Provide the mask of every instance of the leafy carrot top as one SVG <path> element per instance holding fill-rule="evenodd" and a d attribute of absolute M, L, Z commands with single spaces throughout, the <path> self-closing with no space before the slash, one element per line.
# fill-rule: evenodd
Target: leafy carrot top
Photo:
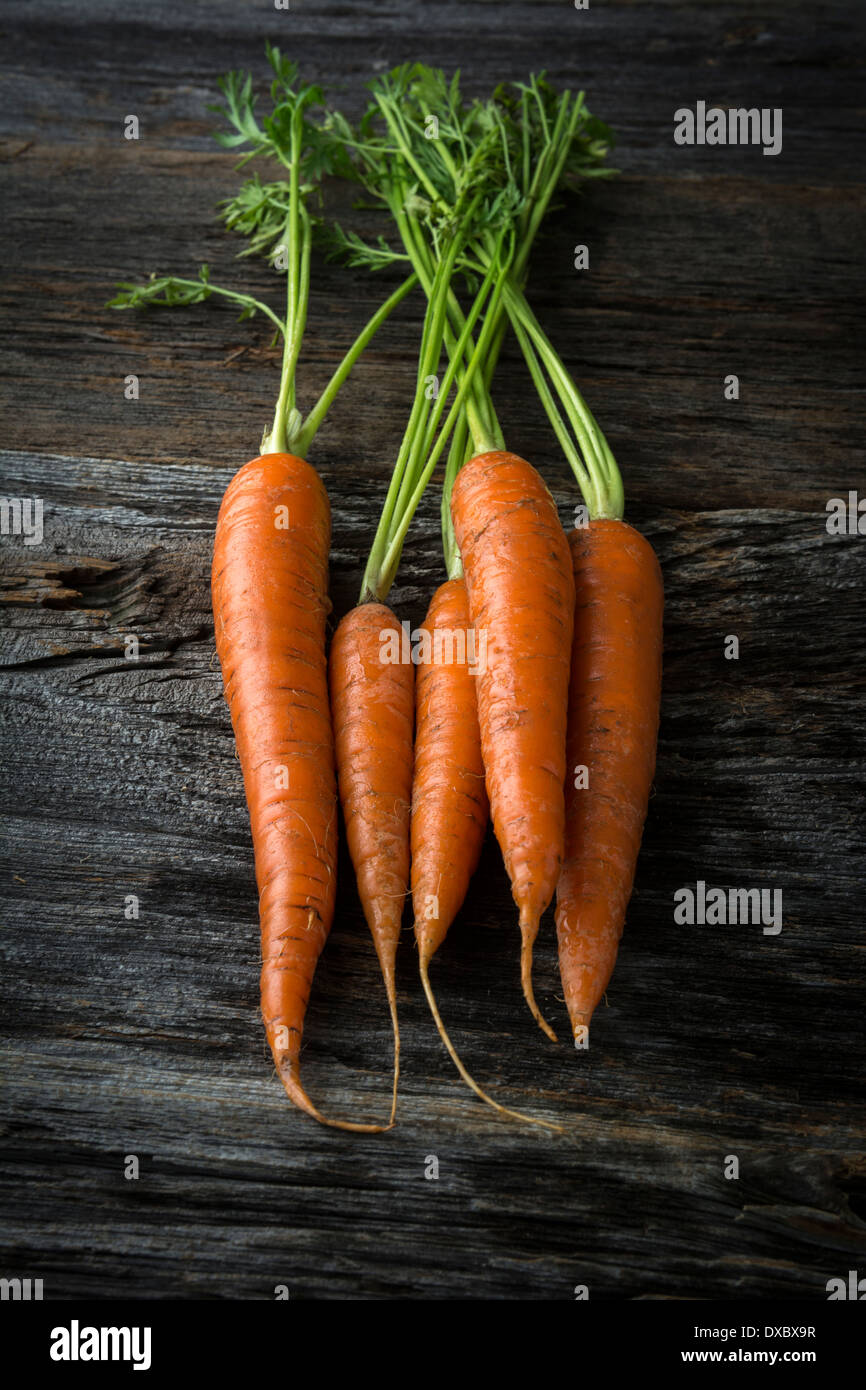
<path fill-rule="evenodd" d="M 269 44 L 266 53 L 274 75 L 270 88 L 271 113 L 259 120 L 251 75 L 232 71 L 219 81 L 224 103 L 210 108 L 227 122 L 229 130 L 215 133 L 216 141 L 228 151 L 244 151 L 236 167 L 240 168 L 259 155 L 278 161 L 286 174 L 281 179 L 263 184 L 257 174 L 244 181 L 239 191 L 221 204 L 221 217 L 228 228 L 241 234 L 248 243 L 239 255 L 266 254 L 286 275 L 286 309 L 283 317 L 254 296 L 213 283 L 207 263 L 200 267 L 197 279 L 153 275 L 144 285 L 122 283 L 109 306 L 122 309 L 150 306 L 175 307 L 202 303 L 214 294 L 240 306 L 242 320 L 261 312 L 271 321 L 284 343 L 280 384 L 273 420 L 262 436 L 261 453 L 293 451 L 304 456 L 343 382 L 377 329 L 416 282 L 414 275 L 405 280 L 375 313 L 345 355 L 313 408 L 303 417 L 296 404 L 296 375 L 306 323 L 310 288 L 310 259 L 314 225 L 322 219 L 309 206 L 325 175 L 347 170 L 346 156 L 330 135 L 322 88 L 299 82 L 297 65 L 284 58 L 279 49 Z"/>

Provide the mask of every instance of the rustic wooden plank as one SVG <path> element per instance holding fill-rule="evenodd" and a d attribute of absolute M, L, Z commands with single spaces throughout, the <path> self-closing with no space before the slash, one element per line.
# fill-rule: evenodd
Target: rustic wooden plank
<path fill-rule="evenodd" d="M 371 73 L 410 59 L 465 71 L 469 89 L 483 93 L 495 82 L 522 77 L 530 66 L 544 67 L 557 83 L 580 85 L 621 136 L 621 161 L 682 175 L 722 164 L 729 173 L 743 167 L 737 150 L 677 150 L 671 138 L 674 105 L 703 98 L 710 104 L 786 107 L 786 128 L 796 152 L 797 180 L 858 182 L 846 138 L 864 122 L 859 80 L 864 18 L 858 2 L 793 4 L 788 0 L 765 0 L 758 15 L 751 0 L 707 4 L 700 0 L 612 0 L 580 12 L 561 0 L 441 0 L 433 15 L 424 0 L 382 0 L 363 14 L 339 0 L 294 0 L 289 12 L 227 0 L 185 6 L 182 16 L 170 0 L 151 0 L 145 9 L 132 9 L 121 0 L 102 0 L 98 6 L 55 0 L 49 27 L 37 0 L 21 0 L 5 22 L 12 44 L 5 64 L 9 92 L 4 130 L 16 138 L 55 138 L 74 144 L 84 131 L 113 139 L 123 114 L 140 111 L 153 135 L 192 148 L 206 148 L 208 124 L 203 105 L 215 95 L 215 74 L 259 62 L 266 38 L 279 44 L 349 106 L 358 105 L 360 89 Z M 784 161 L 749 151 L 749 162 L 760 161 L 762 179 L 789 181 Z"/>
<path fill-rule="evenodd" d="M 864 737 L 848 720 L 852 692 L 863 684 L 862 655 L 839 668 L 838 641 L 854 634 L 866 550 L 828 536 L 820 516 L 791 512 L 655 513 L 642 519 L 661 556 L 668 592 L 666 686 L 657 783 L 625 945 L 589 1057 L 547 1045 L 519 1001 L 513 910 L 492 843 L 436 972 L 457 1044 L 498 1095 L 570 1123 L 563 1141 L 498 1123 L 452 1077 L 419 997 L 409 936 L 401 945 L 399 982 L 406 1051 L 400 1127 L 379 1144 L 326 1133 L 289 1111 L 271 1071 L 257 1014 L 255 893 L 240 779 L 214 661 L 207 589 L 208 551 L 225 470 L 4 454 L 4 489 L 45 498 L 45 544 L 4 550 L 5 570 L 24 582 L 4 591 L 3 713 L 16 764 L 6 766 L 1 806 L 8 829 L 2 994 L 8 1026 L 4 1187 L 37 1195 L 5 1218 L 5 1262 L 40 1271 L 63 1294 L 135 1293 L 267 1297 L 277 1281 L 310 1296 L 567 1297 L 577 1281 L 603 1296 L 703 1295 L 819 1296 L 828 1277 L 863 1248 L 857 891 L 864 855 L 852 829 L 860 794 L 851 766 Z M 387 1028 L 373 954 L 344 859 L 336 925 L 317 974 L 304 1061 L 310 1085 L 333 1109 L 378 1114 L 384 1103 Z M 786 928 L 774 939 L 753 928 L 683 928 L 672 924 L 672 891 L 702 876 L 715 883 L 783 886 Z M 335 613 L 353 602 L 341 565 L 354 576 L 375 524 L 376 495 L 341 497 L 346 480 L 335 467 L 323 475 L 335 504 Z M 435 503 L 426 503 L 395 604 L 417 619 L 438 565 Z M 550 922 L 538 951 L 538 995 L 561 1014 Z M 789 651 L 792 631 L 809 633 L 814 685 L 802 692 Z M 744 642 L 740 665 L 722 662 L 721 638 L 735 628 Z M 142 1153 L 143 1179 L 123 1182 L 122 1154 Z M 125 661 L 116 651 L 131 630 L 143 641 L 138 662 Z M 721 1178 L 724 1155 L 741 1156 L 740 1183 Z M 123 920 L 125 894 L 141 897 L 140 920 Z M 426 1154 L 440 1158 L 439 1184 L 423 1179 Z"/>

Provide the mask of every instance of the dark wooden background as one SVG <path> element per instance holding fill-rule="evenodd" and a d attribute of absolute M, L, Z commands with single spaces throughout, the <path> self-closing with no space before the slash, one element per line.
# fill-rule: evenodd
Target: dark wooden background
<path fill-rule="evenodd" d="M 866 538 L 827 536 L 826 499 L 866 486 L 861 437 L 862 4 L 646 3 L 385 3 L 167 3 L 20 0 L 2 10 L 3 495 L 45 498 L 45 543 L 2 537 L 3 1068 L 0 1275 L 44 1278 L 45 1296 L 260 1298 L 287 1283 L 294 1298 L 569 1299 L 585 1283 L 592 1298 L 824 1298 L 826 1280 L 866 1266 L 863 1136 L 862 917 Z M 606 427 L 625 473 L 629 516 L 658 547 L 667 586 L 665 683 L 657 779 L 621 958 L 587 1056 L 545 1042 L 520 999 L 516 916 L 493 842 L 434 972 L 443 1010 L 469 1067 L 504 1101 L 566 1122 L 563 1139 L 503 1123 L 463 1089 L 436 1037 L 417 983 L 409 922 L 398 965 L 405 1060 L 398 1128 L 380 1139 L 327 1132 L 290 1109 L 272 1072 L 259 1019 L 256 901 L 246 812 L 214 655 L 207 575 L 215 511 L 230 473 L 255 450 L 275 392 L 276 362 L 263 329 L 217 306 L 136 317 L 103 309 L 115 281 L 212 262 L 214 273 L 273 296 L 273 272 L 235 259 L 212 206 L 235 185 L 230 161 L 208 138 L 217 75 L 234 65 L 264 73 L 264 37 L 275 39 L 354 110 L 364 78 L 406 58 L 462 67 L 471 91 L 539 67 L 576 86 L 618 131 L 620 177 L 559 212 L 538 249 L 530 290 L 539 313 Z M 332 593 L 337 617 L 352 604 L 408 406 L 419 304 L 386 325 L 313 448 L 334 507 Z M 386 1003 L 345 858 L 336 921 L 316 978 L 304 1053 L 308 1087 L 330 1112 L 383 1115 L 390 1058 Z M 318 262 L 300 386 L 310 401 L 382 292 L 383 283 Z M 672 111 L 697 102 L 784 108 L 784 152 L 675 147 Z M 674 925 L 673 892 L 696 882 L 783 889 L 784 932 Z M 543 468 L 567 519 L 576 494 L 510 343 L 497 382 L 507 440 Z M 416 621 L 441 573 L 436 496 L 415 522 L 393 601 Z M 551 920 L 537 950 L 538 999 L 563 1023 Z M 590 245 L 590 271 L 572 270 L 574 243 Z M 122 659 L 126 633 L 142 641 L 138 663 Z M 140 141 L 121 138 L 128 113 L 141 117 Z M 124 401 L 123 378 L 140 376 L 141 400 Z M 726 374 L 740 376 L 740 401 L 723 400 Z M 739 635 L 740 661 L 723 659 L 725 635 Z M 123 1179 L 127 1154 L 140 1156 L 140 1180 Z M 126 895 L 139 895 L 140 920 L 124 920 Z M 739 1180 L 723 1178 L 726 1155 L 739 1157 Z M 439 1158 L 439 1181 L 424 1179 L 427 1156 Z"/>

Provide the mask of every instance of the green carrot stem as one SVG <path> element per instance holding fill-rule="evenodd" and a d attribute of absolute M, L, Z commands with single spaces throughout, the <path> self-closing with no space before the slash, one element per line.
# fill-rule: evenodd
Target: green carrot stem
<path fill-rule="evenodd" d="M 522 351 L 550 422 L 572 468 L 592 519 L 608 518 L 621 519 L 624 511 L 624 492 L 620 473 L 613 454 L 603 433 L 553 346 L 539 325 L 521 290 L 512 283 L 505 287 L 503 296 Z M 540 370 L 539 361 L 543 366 L 577 440 L 577 451 Z"/>
<path fill-rule="evenodd" d="M 299 171 L 303 114 L 302 109 L 296 108 L 292 115 L 291 130 L 291 149 L 289 175 L 288 275 L 288 297 L 287 320 L 291 335 L 296 335 L 299 300 L 301 291 L 300 280 L 299 234 L 300 226 L 300 192 Z"/>
<path fill-rule="evenodd" d="M 492 297 L 488 309 L 488 314 L 493 316 L 493 323 L 489 325 L 486 341 L 488 343 L 497 318 L 497 309 L 510 259 L 502 263 L 501 246 L 478 292 L 468 315 L 464 317 L 459 337 L 451 354 L 427 429 L 423 445 L 419 446 L 418 453 L 423 456 L 433 445 L 433 436 L 455 376 L 459 376 L 460 385 L 464 387 L 467 406 L 473 387 L 476 373 L 481 364 L 481 359 L 477 359 L 478 347 L 472 344 L 472 331 L 479 316 L 484 302 L 490 296 L 494 277 L 500 277 L 500 283 Z M 475 368 L 470 372 L 469 367 L 461 368 L 463 357 L 466 352 L 470 353 L 470 365 L 476 360 Z"/>
<path fill-rule="evenodd" d="M 210 282 L 208 266 L 202 265 L 198 280 L 164 277 L 142 285 L 122 284 L 108 307 L 129 308 L 150 304 L 170 306 L 200 303 L 215 294 L 242 307 L 242 319 L 259 312 L 265 315 L 283 339 L 279 386 L 273 417 L 262 438 L 261 453 L 285 452 L 291 449 L 306 453 L 342 385 L 373 335 L 418 280 L 411 274 L 375 312 L 350 347 L 304 420 L 296 406 L 296 377 L 307 321 L 310 291 L 310 264 L 313 229 L 306 203 L 323 174 L 329 170 L 324 126 L 309 119 L 309 109 L 324 104 L 320 88 L 297 83 L 297 67 L 283 58 L 277 49 L 267 44 L 267 55 L 276 77 L 270 88 L 275 110 L 261 125 L 257 119 L 251 75 L 231 72 L 219 81 L 224 103 L 214 109 L 227 120 L 231 131 L 215 136 L 224 149 L 244 150 L 237 168 L 259 154 L 276 159 L 287 172 L 287 179 L 264 187 L 257 177 L 247 182 L 222 215 L 228 227 L 243 231 L 251 239 L 250 251 L 264 251 L 281 234 L 286 260 L 286 308 L 284 321 L 263 301 Z"/>
<path fill-rule="evenodd" d="M 389 506 L 387 520 L 383 512 L 382 554 L 386 553 L 395 516 L 399 519 L 411 496 L 413 474 L 417 466 L 417 458 L 428 432 L 432 396 L 431 383 L 438 380 L 437 375 L 444 333 L 445 315 L 445 288 L 453 271 L 458 245 L 455 238 L 446 257 L 438 264 L 431 289 L 419 362 L 415 399 L 398 461 L 400 470 L 399 483 L 393 508 Z M 438 411 L 436 418 L 442 413 L 438 390 L 436 396 Z"/>
<path fill-rule="evenodd" d="M 434 256 L 416 221 L 405 213 L 407 190 L 401 182 L 397 187 L 397 197 L 390 207 L 410 259 L 429 298 L 432 291 Z M 477 453 L 502 446 L 502 434 L 492 399 L 483 379 L 479 376 L 475 379 L 466 406 L 467 416 Z M 464 319 L 454 288 L 448 288 L 448 311 L 452 326 L 445 326 L 445 344 L 449 357 L 453 355 L 456 342 L 454 329 L 459 335 Z"/>
<path fill-rule="evenodd" d="M 497 302 L 502 292 L 501 280 L 492 293 L 490 306 L 479 338 L 448 415 L 430 452 L 423 470 L 418 478 L 413 496 L 392 536 L 382 567 L 382 585 L 384 593 L 388 592 L 398 566 L 404 539 L 413 515 L 434 470 L 447 438 L 459 418 L 474 375 L 483 361 L 489 346 L 489 341 L 495 327 Z M 467 320 L 467 331 L 473 321 Z"/>
<path fill-rule="evenodd" d="M 336 396 L 357 361 L 375 334 L 397 306 L 418 283 L 417 276 L 413 273 L 403 282 L 372 316 L 349 348 L 315 404 L 305 418 L 295 437 L 290 442 L 293 451 L 305 457 L 315 436 Z"/>
<path fill-rule="evenodd" d="M 287 249 L 287 331 L 285 336 L 279 390 L 272 427 L 262 438 L 261 454 L 288 452 L 290 439 L 299 429 L 300 418 L 295 407 L 295 379 L 306 320 L 309 294 L 311 235 L 309 217 L 305 209 L 296 209 L 295 225 L 303 227 L 301 247 L 295 246 Z M 289 226 L 293 223 L 290 215 Z"/>
<path fill-rule="evenodd" d="M 571 436 L 553 398 L 538 357 L 524 327 L 518 320 L 514 325 L 516 335 L 535 386 L 551 424 L 575 476 L 590 513 L 594 514 L 603 504 L 593 477 L 582 465 L 580 453 L 575 447 Z"/>
<path fill-rule="evenodd" d="M 482 364 L 496 318 L 510 255 L 504 269 L 497 259 L 492 263 L 469 311 L 431 410 L 427 381 L 438 362 L 444 341 L 448 291 L 462 239 L 458 233 L 454 236 L 446 254 L 437 265 L 428 300 L 415 398 L 362 582 L 360 601 L 383 600 L 393 583 L 407 530 L 446 442 L 463 413 L 475 376 Z M 460 364 L 485 303 L 488 307 L 483 330 L 463 371 Z M 439 425 L 449 393 L 459 373 L 459 384 L 445 422 Z M 468 225 L 474 210 L 474 199 L 464 220 Z"/>
<path fill-rule="evenodd" d="M 426 416 L 430 404 L 425 395 L 424 368 L 429 357 L 433 326 L 437 311 L 436 295 L 432 293 L 427 299 L 421 345 L 419 352 L 415 393 L 408 423 L 402 439 L 387 491 L 383 509 L 364 572 L 359 602 L 363 603 L 380 597 L 378 588 L 382 561 L 387 547 L 389 529 L 400 492 L 415 433 Z"/>
<path fill-rule="evenodd" d="M 452 437 L 446 467 L 441 500 L 441 520 L 443 551 L 448 579 L 458 579 L 463 577 L 462 559 L 456 540 L 451 513 L 451 496 L 455 479 L 460 469 L 475 452 L 464 411 L 457 422 Z"/>

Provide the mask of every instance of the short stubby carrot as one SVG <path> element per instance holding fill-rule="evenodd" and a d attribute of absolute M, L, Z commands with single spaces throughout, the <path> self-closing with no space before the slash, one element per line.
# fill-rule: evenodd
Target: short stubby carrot
<path fill-rule="evenodd" d="M 261 1003 L 266 1033 L 278 1073 L 291 1100 L 314 1118 L 336 1127 L 372 1131 L 382 1128 L 326 1119 L 311 1102 L 300 1081 L 299 1064 L 305 1014 L 316 965 L 333 921 L 336 880 L 337 814 L 334 757 L 326 677 L 325 630 L 330 606 L 327 594 L 330 509 L 323 483 L 307 461 L 286 453 L 272 453 L 249 461 L 230 482 L 220 507 L 213 554 L 212 593 L 216 642 L 249 808 L 258 889 L 262 945 Z"/>
<path fill-rule="evenodd" d="M 575 623 L 568 716 L 565 859 L 557 891 L 556 916 L 562 983 L 576 1046 L 586 1046 L 589 1023 L 612 975 L 632 887 L 655 764 L 661 686 L 663 583 L 658 560 L 649 542 L 622 520 L 596 520 L 569 535 L 576 594 Z"/>
<path fill-rule="evenodd" d="M 414 710 L 414 665 L 403 659 L 403 632 L 392 610 L 382 603 L 369 602 L 358 605 L 341 620 L 333 639 L 330 656 L 330 686 L 340 800 L 360 898 L 384 978 L 394 1032 L 394 1078 L 391 1122 L 394 1118 L 399 1070 L 399 1034 L 396 1003 L 395 963 L 403 910 L 409 887 Z"/>
<path fill-rule="evenodd" d="M 483 758 L 492 819 L 520 916 L 522 989 L 533 1015 L 550 1038 L 556 1037 L 540 1013 L 532 988 L 532 952 L 541 916 L 553 897 L 563 857 L 566 714 L 573 622 L 574 586 L 568 546 L 551 494 L 534 468 L 522 458 L 506 451 L 493 451 L 471 458 L 457 474 L 451 498 L 454 530 L 463 561 L 472 624 L 486 642 L 486 662 L 476 681 Z"/>
<path fill-rule="evenodd" d="M 411 822 L 411 881 L 415 929 L 420 961 L 426 966 L 443 941 L 462 904 L 480 856 L 489 813 L 485 784 L 472 657 L 477 664 L 478 652 L 467 652 L 471 629 L 465 583 L 457 578 L 448 580 L 436 590 L 420 632 L 427 634 L 430 646 L 429 659 L 419 661 L 416 682 L 416 730 Z"/>

